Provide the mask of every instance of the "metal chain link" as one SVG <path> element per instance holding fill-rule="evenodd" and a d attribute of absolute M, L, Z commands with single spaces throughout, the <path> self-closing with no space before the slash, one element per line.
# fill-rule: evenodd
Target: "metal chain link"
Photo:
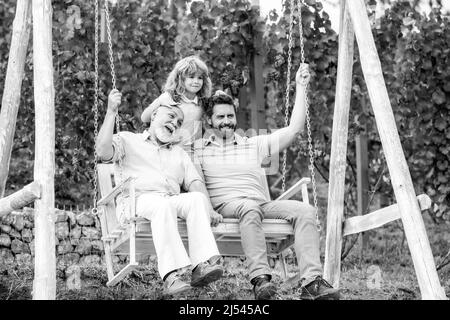
<path fill-rule="evenodd" d="M 116 91 L 116 79 L 114 63 L 114 59 L 112 45 L 111 29 L 111 25 L 108 5 L 109 0 L 105 0 L 105 14 L 107 30 L 107 35 L 109 51 L 110 68 L 112 85 L 112 89 Z M 124 187 L 123 183 L 124 181 L 123 174 L 123 164 L 122 157 L 119 157 L 119 179 L 121 186 L 120 193 L 123 197 L 124 193 Z M 119 134 L 120 130 L 120 117 L 117 112 L 115 120 L 116 128 L 116 133 Z M 122 216 L 124 212 L 124 206 L 122 206 Z M 119 137 L 120 140 L 120 136 Z"/>
<path fill-rule="evenodd" d="M 92 214 L 97 215 L 98 213 L 97 203 L 98 187 L 98 159 L 97 148 L 98 126 L 98 108 L 99 86 L 99 80 L 98 73 L 99 75 L 98 66 L 98 43 L 99 43 L 98 39 L 99 19 L 98 21 L 99 9 L 98 0 L 95 0 L 95 59 L 94 66 L 95 70 L 94 73 L 95 78 L 94 81 L 94 91 L 95 89 L 94 98 L 94 145 L 94 194 L 93 196 L 94 206 L 91 212 Z"/>
<path fill-rule="evenodd" d="M 107 34 L 109 50 L 110 69 L 112 80 L 111 78 L 112 84 L 112 89 L 117 89 L 116 86 L 116 80 L 114 62 L 113 55 L 112 42 L 111 35 L 110 18 L 109 14 L 108 1 L 110 0 L 105 0 L 105 13 L 107 30 Z"/>
<path fill-rule="evenodd" d="M 314 203 L 317 228 L 320 233 L 321 227 L 320 220 L 318 214 L 318 205 L 316 183 L 315 179 L 314 162 L 314 155 L 312 143 L 312 139 L 310 119 L 309 103 L 308 94 L 308 85 L 304 86 L 305 94 L 306 119 L 307 127 L 308 141 L 308 145 L 310 160 L 309 168 L 311 175 L 311 180 L 313 188 L 313 199 Z M 301 51 L 301 63 L 305 64 L 304 43 L 302 22 L 301 11 L 303 0 L 298 0 L 297 4 L 299 24 L 300 45 Z"/>
<path fill-rule="evenodd" d="M 286 81 L 285 104 L 285 127 L 287 127 L 289 122 L 289 102 L 291 75 L 292 57 L 293 35 L 294 6 L 293 0 L 290 0 L 290 20 L 289 24 L 288 45 L 288 61 Z M 282 192 L 284 192 L 286 187 L 286 174 L 287 152 L 287 147 L 283 152 L 282 175 Z"/>

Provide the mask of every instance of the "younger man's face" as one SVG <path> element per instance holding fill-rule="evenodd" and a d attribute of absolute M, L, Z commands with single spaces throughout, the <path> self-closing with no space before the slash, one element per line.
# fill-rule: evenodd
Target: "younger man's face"
<path fill-rule="evenodd" d="M 212 127 L 216 133 L 224 138 L 229 138 L 233 136 L 237 125 L 236 114 L 233 106 L 228 104 L 218 104 L 214 106 L 212 115 L 208 122 Z"/>

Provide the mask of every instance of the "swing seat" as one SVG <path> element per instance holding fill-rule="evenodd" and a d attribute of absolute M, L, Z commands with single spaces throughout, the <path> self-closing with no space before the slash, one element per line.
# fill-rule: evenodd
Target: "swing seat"
<path fill-rule="evenodd" d="M 122 185 L 113 186 L 115 180 L 113 166 L 112 164 L 98 164 L 98 180 L 100 192 L 102 197 L 98 202 L 102 234 L 102 239 L 104 243 L 105 255 L 108 279 L 107 286 L 112 286 L 116 284 L 128 274 L 137 268 L 139 264 L 137 261 L 138 257 L 147 256 L 155 254 L 155 250 L 152 237 L 150 222 L 143 218 L 136 218 L 130 223 L 126 225 L 120 225 L 116 216 L 115 199 L 121 192 Z M 287 221 L 280 219 L 264 219 L 263 224 L 266 239 L 268 256 L 274 258 L 280 258 L 283 276 L 287 278 L 287 269 L 283 252 L 294 244 L 293 228 Z M 241 241 L 238 219 L 226 219 L 217 226 L 212 228 L 218 247 L 221 256 L 244 256 Z M 289 199 L 301 190 L 303 202 L 309 203 L 307 185 L 310 181 L 310 178 L 302 178 L 294 185 L 275 200 Z M 112 255 L 129 255 L 129 264 L 114 275 Z M 122 183 L 124 188 L 131 190 L 129 199 L 133 217 L 135 204 L 133 178 L 129 177 Z M 187 227 L 184 220 L 178 218 L 178 230 L 186 248 L 188 248 Z M 266 189 L 266 194 L 269 195 L 267 181 L 263 175 L 262 182 Z"/>

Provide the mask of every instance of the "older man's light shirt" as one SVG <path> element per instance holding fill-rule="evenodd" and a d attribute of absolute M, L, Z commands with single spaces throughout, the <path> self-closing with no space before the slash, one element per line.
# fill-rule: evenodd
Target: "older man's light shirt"
<path fill-rule="evenodd" d="M 115 164 L 115 172 L 116 178 L 120 178 L 120 172 L 119 159 L 122 159 L 123 178 L 131 176 L 136 177 L 135 185 L 137 193 L 149 192 L 166 195 L 175 195 L 180 193 L 180 185 L 187 191 L 194 180 L 203 180 L 195 168 L 186 152 L 180 147 L 176 145 L 166 145 L 160 146 L 150 139 L 148 131 L 138 134 L 124 131 L 114 135 L 113 141 L 114 153 L 112 160 Z"/>

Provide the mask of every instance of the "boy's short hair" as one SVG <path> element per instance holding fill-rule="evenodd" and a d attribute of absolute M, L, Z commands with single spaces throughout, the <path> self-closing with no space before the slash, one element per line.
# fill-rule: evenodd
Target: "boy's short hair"
<path fill-rule="evenodd" d="M 206 107 L 206 111 L 205 109 L 206 116 L 210 118 L 212 116 L 213 112 L 214 106 L 220 104 L 225 104 L 232 105 L 234 109 L 235 113 L 236 113 L 236 106 L 232 97 L 223 91 L 219 90 L 218 90 L 207 100 Z"/>

